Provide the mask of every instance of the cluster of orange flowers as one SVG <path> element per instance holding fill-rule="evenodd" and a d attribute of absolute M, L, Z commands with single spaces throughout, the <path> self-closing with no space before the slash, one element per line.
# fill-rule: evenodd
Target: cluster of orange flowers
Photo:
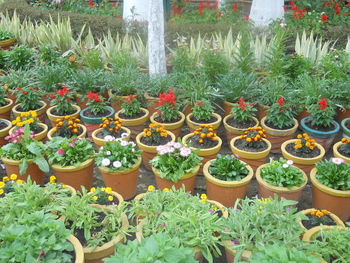
<path fill-rule="evenodd" d="M 194 134 L 198 136 L 199 136 L 199 141 L 197 141 L 201 144 L 203 144 L 206 138 L 207 139 L 213 141 L 217 141 L 218 139 L 217 134 L 215 133 L 212 125 L 202 125 L 194 131 Z"/>
<path fill-rule="evenodd" d="M 324 210 L 316 210 L 311 212 L 310 214 L 311 216 L 315 216 L 319 218 L 321 218 L 325 216 L 330 214 L 331 213 L 327 210 L 323 209 Z"/>
<path fill-rule="evenodd" d="M 296 142 L 294 146 L 294 149 L 303 149 L 305 147 L 313 151 L 316 146 L 316 142 L 315 140 L 310 138 L 310 136 L 306 133 L 302 133 L 304 134 L 298 134 Z"/>
<path fill-rule="evenodd" d="M 265 132 L 266 132 L 262 127 L 258 126 L 256 127 L 251 127 L 246 130 L 243 135 L 240 136 L 240 139 L 245 139 L 247 143 L 254 142 L 262 141 L 262 138 L 266 138 Z"/>
<path fill-rule="evenodd" d="M 122 120 L 120 118 L 116 117 L 114 118 L 102 118 L 102 123 L 100 124 L 100 128 L 102 128 L 109 133 L 117 133 L 120 129 L 122 126 Z"/>
<path fill-rule="evenodd" d="M 342 138 L 341 142 L 347 144 L 349 144 L 350 146 L 350 138 Z"/>
<path fill-rule="evenodd" d="M 70 116 L 65 116 L 62 118 L 60 118 L 56 120 L 56 124 L 54 128 L 54 132 L 57 132 L 62 129 L 63 130 L 69 130 L 74 134 L 78 134 L 79 132 L 79 128 L 78 124 L 81 122 L 78 118 Z"/>
<path fill-rule="evenodd" d="M 154 134 L 158 134 L 162 137 L 167 137 L 168 135 L 168 134 L 164 127 L 161 125 L 153 123 L 151 123 L 148 128 L 146 128 L 142 131 L 144 132 L 143 137 L 150 137 Z"/>

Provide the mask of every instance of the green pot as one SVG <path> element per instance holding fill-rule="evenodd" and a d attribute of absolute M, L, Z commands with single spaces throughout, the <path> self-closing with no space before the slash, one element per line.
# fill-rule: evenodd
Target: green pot
<path fill-rule="evenodd" d="M 350 118 L 348 118 L 344 119 L 341 123 L 341 126 L 343 130 L 343 134 L 347 137 L 350 137 L 350 129 L 346 127 L 345 123 L 346 125 L 346 123 L 350 123 Z"/>
<path fill-rule="evenodd" d="M 84 115 L 90 108 L 91 107 L 88 107 L 82 110 L 80 113 L 81 120 L 83 121 L 87 129 L 87 134 L 90 136 L 94 130 L 98 129 L 100 124 L 102 123 L 102 119 L 105 118 L 113 118 L 115 113 L 114 109 L 113 108 L 109 106 L 105 106 L 105 110 L 106 109 L 110 112 L 106 115 L 101 117 L 88 117 Z"/>

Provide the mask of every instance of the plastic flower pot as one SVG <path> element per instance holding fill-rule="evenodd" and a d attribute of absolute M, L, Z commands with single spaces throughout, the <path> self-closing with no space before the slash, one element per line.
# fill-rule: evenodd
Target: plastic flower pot
<path fill-rule="evenodd" d="M 246 195 L 247 190 L 250 183 L 254 175 L 252 168 L 248 164 L 246 167 L 249 172 L 247 176 L 242 179 L 238 181 L 224 181 L 216 178 L 210 174 L 209 169 L 211 163 L 215 161 L 215 159 L 209 161 L 204 164 L 203 170 L 206 181 L 207 195 L 209 199 L 218 201 L 226 207 L 233 207 L 237 199 L 243 199 Z"/>
<path fill-rule="evenodd" d="M 193 132 L 203 124 L 208 125 L 212 125 L 215 132 L 219 127 L 221 123 L 222 118 L 219 114 L 215 113 L 212 114 L 212 116 L 216 118 L 216 121 L 207 123 L 201 122 L 203 123 L 199 123 L 191 120 L 193 114 L 191 113 L 186 116 L 186 123 L 189 128 L 191 132 Z"/>
<path fill-rule="evenodd" d="M 271 146 L 270 142 L 268 140 L 264 139 L 262 140 L 266 142 L 268 148 L 260 152 L 250 152 L 239 149 L 238 148 L 234 146 L 235 142 L 235 141 L 240 139 L 240 137 L 235 137 L 230 141 L 230 145 L 231 151 L 235 154 L 239 156 L 240 160 L 250 165 L 254 172 L 260 165 L 261 165 L 265 163 L 268 156 L 270 152 Z"/>
<path fill-rule="evenodd" d="M 42 128 L 44 129 L 39 133 L 36 133 L 34 136 L 34 138 L 35 140 L 45 142 L 48 131 L 48 127 L 47 125 L 43 123 L 39 123 L 38 125 Z M 9 134 L 12 134 L 17 127 L 12 127 L 9 132 Z"/>
<path fill-rule="evenodd" d="M 331 146 L 336 135 L 340 129 L 340 125 L 335 121 L 332 121 L 332 125 L 333 124 L 335 128 L 333 130 L 329 131 L 319 131 L 311 128 L 306 125 L 306 124 L 310 119 L 312 117 L 307 117 L 303 119 L 302 118 L 301 123 L 302 129 L 312 137 L 321 145 L 323 146 L 326 152 L 330 149 Z"/>
<path fill-rule="evenodd" d="M 42 186 L 43 186 L 44 180 L 44 172 L 40 170 L 38 166 L 32 161 L 34 160 L 27 160 L 28 167 L 24 175 L 20 175 L 20 171 L 19 166 L 21 162 L 21 161 L 14 160 L 6 158 L 7 157 L 2 157 L 1 159 L 5 166 L 6 172 L 6 173 L 9 177 L 12 173 L 17 175 L 17 179 L 25 181 L 27 181 L 28 177 L 30 177 L 32 181 Z"/>
<path fill-rule="evenodd" d="M 78 105 L 74 105 L 74 104 L 72 105 L 75 110 L 76 111 L 72 114 L 66 115 L 56 115 L 52 113 L 57 107 L 58 106 L 53 106 L 47 109 L 46 113 L 51 123 L 51 127 L 52 126 L 54 127 L 56 124 L 56 120 L 61 118 L 65 116 L 74 117 L 78 118 L 81 109 L 80 108 Z"/>
<path fill-rule="evenodd" d="M 204 164 L 210 160 L 214 159 L 217 157 L 216 156 L 220 150 L 222 145 L 222 141 L 220 137 L 217 137 L 217 145 L 211 148 L 201 148 L 189 147 L 193 150 L 198 150 L 200 151 L 196 154 L 199 156 L 203 158 L 202 163 L 202 164 L 198 173 L 199 175 L 203 175 L 203 168 Z M 182 143 L 186 145 L 187 144 L 189 139 L 194 136 L 194 133 L 192 133 L 185 135 L 182 139 Z"/>
<path fill-rule="evenodd" d="M 197 166 L 193 168 L 191 172 L 184 174 L 177 182 L 173 182 L 168 180 L 165 178 L 161 178 L 160 175 L 160 171 L 153 167 L 152 166 L 152 170 L 155 176 L 156 184 L 158 189 L 162 190 L 165 188 L 171 189 L 174 185 L 175 189 L 179 189 L 183 187 L 184 185 L 186 192 L 194 193 L 195 179 L 197 174 L 201 166 Z"/>
<path fill-rule="evenodd" d="M 100 138 L 97 135 L 103 131 L 103 128 L 101 128 L 94 130 L 92 133 L 92 138 L 94 142 L 97 146 L 99 148 L 107 143 L 107 140 Z M 131 132 L 128 128 L 124 127 L 121 127 L 121 128 L 125 134 L 126 133 L 129 135 L 126 137 L 121 139 L 128 141 L 130 140 Z"/>
<path fill-rule="evenodd" d="M 0 107 L 0 118 L 3 119 L 10 120 L 10 117 L 11 111 L 13 107 L 14 103 L 12 99 L 6 98 L 5 99 L 8 103 L 7 105 Z"/>
<path fill-rule="evenodd" d="M 322 184 L 316 177 L 317 169 L 313 168 L 310 173 L 310 177 L 312 184 L 312 206 L 319 209 L 325 209 L 337 215 L 341 219 L 345 221 L 350 217 L 350 190 L 344 191 L 339 190 L 335 190 Z"/>
<path fill-rule="evenodd" d="M 333 145 L 333 153 L 334 157 L 338 158 L 342 158 L 345 162 L 350 164 L 350 158 L 341 154 L 338 150 L 341 145 L 343 145 L 343 144 L 341 141 Z"/>
<path fill-rule="evenodd" d="M 274 153 L 280 153 L 281 151 L 281 147 L 282 143 L 293 138 L 296 131 L 299 125 L 298 126 L 298 121 L 295 119 L 293 119 L 293 127 L 289 129 L 283 130 L 271 128 L 270 127 L 266 125 L 265 120 L 266 122 L 266 117 L 261 118 L 261 124 L 262 128 L 266 130 L 266 133 L 267 137 L 271 144 L 271 152 Z"/>
<path fill-rule="evenodd" d="M 144 97 L 147 105 L 147 109 L 148 109 L 150 115 L 151 115 L 156 112 L 158 105 L 159 99 L 158 97 L 154 97 L 150 96 L 146 91 L 144 94 Z"/>
<path fill-rule="evenodd" d="M 84 255 L 83 248 L 80 242 L 75 236 L 71 235 L 69 237 L 69 242 L 73 245 L 75 257 L 75 259 L 74 263 L 84 263 Z"/>
<path fill-rule="evenodd" d="M 10 48 L 11 46 L 15 45 L 16 41 L 16 39 L 12 38 L 13 39 L 9 39 L 1 41 L 0 42 L 0 46 L 1 48 L 6 50 Z"/>
<path fill-rule="evenodd" d="M 43 101 L 41 101 L 39 102 L 43 105 L 40 108 L 35 110 L 35 111 L 37 114 L 37 116 L 42 123 L 45 123 L 45 115 L 47 104 Z M 19 103 L 12 108 L 12 112 L 14 117 L 15 118 L 20 115 L 22 111 L 19 111 L 18 109 L 20 105 Z"/>
<path fill-rule="evenodd" d="M 153 123 L 155 123 L 163 126 L 167 131 L 171 131 L 175 136 L 176 138 L 179 137 L 180 133 L 181 133 L 181 129 L 185 120 L 185 115 L 181 112 L 179 112 L 181 119 L 180 120 L 173 123 L 164 123 L 158 122 L 155 120 L 156 114 L 155 112 L 150 118 L 150 121 Z"/>
<path fill-rule="evenodd" d="M 138 148 L 142 150 L 142 157 L 143 163 L 146 168 L 146 169 L 151 170 L 152 168 L 149 162 L 151 160 L 156 156 L 157 152 L 157 146 L 150 146 L 142 143 L 141 140 L 144 134 L 143 131 L 136 136 L 136 141 Z M 175 135 L 171 132 L 168 131 L 168 135 L 171 137 L 171 141 L 174 142 L 175 142 Z"/>
<path fill-rule="evenodd" d="M 236 128 L 232 126 L 227 123 L 228 120 L 234 116 L 231 115 L 227 115 L 223 120 L 224 127 L 226 132 L 227 141 L 231 141 L 232 139 L 238 135 L 242 135 L 246 129 L 244 129 Z M 259 122 L 257 118 L 253 117 L 251 118 L 257 123 L 251 127 L 255 127 L 259 126 Z"/>
<path fill-rule="evenodd" d="M 350 106 L 346 106 L 348 107 L 345 107 L 345 109 L 342 109 L 338 107 L 337 110 L 337 115 L 336 119 L 339 123 L 343 121 L 345 119 L 349 119 L 350 117 Z"/>
<path fill-rule="evenodd" d="M 82 110 L 80 113 L 81 120 L 83 121 L 87 129 L 87 134 L 90 135 L 95 130 L 99 128 L 99 126 L 102 122 L 102 118 L 112 118 L 115 112 L 113 108 L 109 106 L 105 106 L 105 109 L 109 111 L 109 112 L 106 116 L 100 117 L 89 117 L 85 115 L 86 113 L 90 108 L 91 107 L 88 107 Z"/>
<path fill-rule="evenodd" d="M 286 149 L 287 145 L 291 144 L 295 144 L 296 140 L 297 139 L 293 139 L 291 140 L 286 141 L 281 145 L 281 149 L 283 157 L 287 160 L 292 160 L 294 164 L 293 165 L 299 168 L 304 171 L 308 176 L 310 172 L 313 168 L 314 168 L 316 163 L 322 160 L 325 154 L 325 150 L 324 149 L 321 145 L 316 143 L 316 147 L 320 150 L 320 154 L 317 156 L 310 158 L 304 158 L 292 155 Z"/>
<path fill-rule="evenodd" d="M 84 125 L 78 124 L 78 127 L 82 129 L 82 133 L 77 136 L 77 138 L 85 138 L 86 136 L 86 127 Z M 53 139 L 54 135 L 55 131 L 54 133 L 54 128 L 52 128 L 52 130 L 51 128 L 47 134 L 47 137 L 50 142 Z"/>
<path fill-rule="evenodd" d="M 133 198 L 136 194 L 136 190 L 137 182 L 139 174 L 139 168 L 143 159 L 140 157 L 133 167 L 129 169 L 113 171 L 109 171 L 109 168 L 103 167 L 98 167 L 99 171 L 100 171 L 103 178 L 104 182 L 107 187 L 112 187 L 113 191 L 117 192 L 122 195 L 122 197 L 126 200 Z"/>
<path fill-rule="evenodd" d="M 6 144 L 7 144 L 7 140 L 6 142 L 5 137 L 9 135 L 9 132 L 12 126 L 12 125 L 10 121 L 6 119 L 0 119 L 0 122 L 2 122 L 6 124 L 7 126 L 4 128 L 0 130 L 0 147 L 1 147 Z"/>
<path fill-rule="evenodd" d="M 60 183 L 66 184 L 71 186 L 77 190 L 80 190 L 82 185 L 83 186 L 87 189 L 91 189 L 93 179 L 93 175 L 94 159 L 91 158 L 83 162 L 78 166 L 69 166 L 51 165 L 51 167 L 57 179 Z"/>
<path fill-rule="evenodd" d="M 345 125 L 350 125 L 350 118 L 348 118 L 344 119 L 341 123 L 341 126 L 343 130 L 343 137 L 348 137 L 349 139 L 350 135 L 350 129 Z"/>
<path fill-rule="evenodd" d="M 345 227 L 345 225 L 341 219 L 336 215 L 332 213 L 330 213 L 329 216 L 334 221 L 336 225 L 341 227 Z M 315 211 L 317 211 L 317 209 L 313 208 L 309 208 L 311 209 L 307 209 L 300 211 L 303 215 L 307 215 Z M 307 230 L 303 224 L 301 219 L 298 219 L 298 224 L 306 230 Z"/>
<path fill-rule="evenodd" d="M 143 116 L 136 118 L 127 119 L 120 117 L 121 111 L 118 111 L 115 115 L 115 117 L 117 117 L 121 119 L 122 121 L 123 126 L 124 126 L 130 129 L 131 133 L 131 138 L 134 139 L 136 138 L 137 134 L 138 134 L 143 131 L 144 127 L 144 124 L 148 121 L 149 117 L 149 112 L 147 109 L 141 108 L 141 110 L 144 114 Z"/>
<path fill-rule="evenodd" d="M 298 169 L 302 172 L 304 180 L 306 180 L 300 186 L 296 186 L 289 189 L 285 187 L 281 187 L 275 186 L 265 181 L 261 176 L 261 170 L 266 166 L 270 164 L 264 164 L 260 166 L 259 166 L 256 171 L 256 178 L 258 183 L 258 187 L 259 197 L 262 198 L 269 198 L 269 197 L 273 198 L 276 193 L 279 197 L 280 198 L 284 197 L 283 198 L 291 200 L 299 201 L 301 197 L 302 193 L 302 191 L 305 187 L 308 181 L 308 179 L 306 175 L 303 171 L 296 167 Z"/>

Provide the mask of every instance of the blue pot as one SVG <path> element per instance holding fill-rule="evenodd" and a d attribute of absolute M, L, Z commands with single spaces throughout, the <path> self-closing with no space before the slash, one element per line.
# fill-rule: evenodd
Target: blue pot
<path fill-rule="evenodd" d="M 309 127 L 305 124 L 311 117 L 306 117 L 301 120 L 301 126 L 303 130 L 311 136 L 315 138 L 321 138 L 319 139 L 326 138 L 330 138 L 335 136 L 339 131 L 340 130 L 340 126 L 337 122 L 333 120 L 332 123 L 335 127 L 335 129 L 330 131 L 321 131 L 315 130 Z"/>
<path fill-rule="evenodd" d="M 343 132 L 345 136 L 350 138 L 350 129 L 348 129 L 345 125 L 348 123 L 350 123 L 350 118 L 348 118 L 344 119 L 341 123 L 341 127 L 342 125 Z"/>
<path fill-rule="evenodd" d="M 103 117 L 88 117 L 84 115 L 86 111 L 90 109 L 90 107 L 88 107 L 84 109 L 80 112 L 80 116 L 84 123 L 96 124 L 100 124 L 102 122 L 102 118 L 106 117 L 107 118 L 113 118 L 115 113 L 114 109 L 113 108 L 109 106 L 105 106 L 105 107 L 109 112 L 109 114 Z"/>

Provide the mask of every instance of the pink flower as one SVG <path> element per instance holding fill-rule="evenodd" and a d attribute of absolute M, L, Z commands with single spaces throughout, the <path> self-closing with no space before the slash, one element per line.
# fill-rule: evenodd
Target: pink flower
<path fill-rule="evenodd" d="M 163 228 L 164 227 L 166 226 L 166 223 L 163 223 L 161 224 Z"/>
<path fill-rule="evenodd" d="M 191 153 L 191 149 L 186 147 L 184 147 L 180 149 L 180 156 L 184 157 L 188 157 Z"/>
<path fill-rule="evenodd" d="M 334 164 L 339 165 L 343 163 L 344 163 L 344 159 L 340 158 L 332 158 L 331 160 Z"/>
<path fill-rule="evenodd" d="M 59 155 L 63 155 L 65 153 L 64 149 L 58 149 L 57 154 Z"/>

